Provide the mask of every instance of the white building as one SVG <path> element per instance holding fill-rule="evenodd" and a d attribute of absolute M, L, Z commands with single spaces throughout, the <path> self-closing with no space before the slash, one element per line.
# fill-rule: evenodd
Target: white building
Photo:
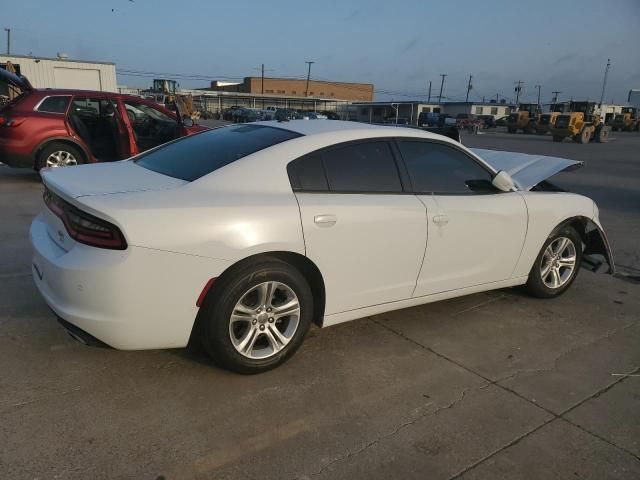
<path fill-rule="evenodd" d="M 455 117 L 459 114 L 491 115 L 496 119 L 508 115 L 513 107 L 507 103 L 484 102 L 433 102 L 429 103 L 422 101 L 405 101 L 395 102 L 359 102 L 343 106 L 339 109 L 342 119 L 372 123 L 382 123 L 397 118 L 399 122 L 411 125 L 417 125 L 420 114 L 429 112 L 446 114 Z"/>
<path fill-rule="evenodd" d="M 117 92 L 115 63 L 75 60 L 64 58 L 49 58 L 18 55 L 0 55 L 0 68 L 5 68 L 7 61 L 11 62 L 18 73 L 26 77 L 35 88 L 61 88 Z"/>

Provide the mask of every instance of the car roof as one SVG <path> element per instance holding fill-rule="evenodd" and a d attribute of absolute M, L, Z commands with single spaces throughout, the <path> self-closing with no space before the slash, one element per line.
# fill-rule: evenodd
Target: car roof
<path fill-rule="evenodd" d="M 390 137 L 411 136 L 429 138 L 451 140 L 443 136 L 431 133 L 421 129 L 402 127 L 378 125 L 357 122 L 336 120 L 309 120 L 297 119 L 286 121 L 265 121 L 256 123 L 256 125 L 260 125 L 283 129 L 297 133 L 306 136 L 322 135 L 336 133 L 351 135 L 355 138 L 362 136 L 368 138 L 379 136 L 384 137 L 388 136 Z"/>
<path fill-rule="evenodd" d="M 41 94 L 45 96 L 66 95 L 90 95 L 118 97 L 136 99 L 140 99 L 144 97 L 141 97 L 136 95 L 126 94 L 122 94 L 117 92 L 105 91 L 86 90 L 78 89 L 67 89 L 47 88 L 42 89 L 36 89 L 33 91 Z"/>

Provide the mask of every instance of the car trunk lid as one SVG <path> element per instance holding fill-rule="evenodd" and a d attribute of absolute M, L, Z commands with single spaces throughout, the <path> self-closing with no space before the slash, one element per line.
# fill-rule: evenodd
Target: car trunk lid
<path fill-rule="evenodd" d="M 498 171 L 503 170 L 510 174 L 520 190 L 529 190 L 543 181 L 562 171 L 572 170 L 581 167 L 584 163 L 579 161 L 556 157 L 532 154 L 481 149 L 470 149 L 477 155 Z"/>
<path fill-rule="evenodd" d="M 41 172 L 45 184 L 67 197 L 76 198 L 88 196 L 124 193 L 132 192 L 162 190 L 180 187 L 188 182 L 152 171 L 139 166 L 134 161 L 125 161 L 114 162 L 46 169 Z"/>

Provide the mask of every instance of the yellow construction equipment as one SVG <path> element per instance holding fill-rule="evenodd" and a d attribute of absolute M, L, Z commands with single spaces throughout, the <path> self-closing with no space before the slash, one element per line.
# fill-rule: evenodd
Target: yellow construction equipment
<path fill-rule="evenodd" d="M 536 123 L 536 134 L 543 135 L 550 131 L 551 128 L 555 125 L 556 121 L 560 114 L 565 112 L 565 104 L 553 104 L 551 107 L 550 112 L 540 114 Z"/>
<path fill-rule="evenodd" d="M 519 129 L 526 133 L 531 133 L 535 128 L 540 109 L 539 105 L 534 103 L 528 104 L 521 103 L 519 106 L 518 111 L 511 113 L 507 121 L 507 129 L 509 133 L 516 133 Z"/>
<path fill-rule="evenodd" d="M 560 142 L 568 137 L 573 139 L 577 143 L 585 144 L 594 141 L 601 143 L 605 143 L 608 139 L 609 131 L 609 127 L 603 124 L 600 113 L 596 111 L 596 104 L 592 102 L 574 102 L 570 102 L 569 113 L 563 113 L 557 117 L 554 127 L 550 129 L 554 142 Z"/>
<path fill-rule="evenodd" d="M 634 107 L 623 107 L 620 114 L 616 114 L 611 125 L 613 131 L 617 131 L 619 129 L 623 131 L 638 131 L 640 128 L 640 118 L 638 108 Z"/>

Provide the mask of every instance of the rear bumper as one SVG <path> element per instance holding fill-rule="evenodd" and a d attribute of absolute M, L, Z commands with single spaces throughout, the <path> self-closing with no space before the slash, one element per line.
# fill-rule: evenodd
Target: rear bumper
<path fill-rule="evenodd" d="M 33 167 L 33 160 L 31 155 L 25 155 L 11 152 L 6 149 L 3 149 L 0 145 L 0 162 L 5 164 L 11 167 L 22 168 L 26 168 Z"/>
<path fill-rule="evenodd" d="M 24 141 L 15 139 L 10 137 L 0 136 L 0 162 L 12 167 L 26 168 L 33 167 L 33 156 Z"/>
<path fill-rule="evenodd" d="M 58 317 L 91 336 L 116 349 L 143 349 L 183 347 L 187 345 L 198 310 L 195 304 L 202 289 L 210 278 L 219 276 L 230 263 L 198 257 L 131 246 L 125 251 L 108 250 L 77 244 L 68 251 L 63 250 L 50 237 L 42 214 L 33 221 L 30 231 L 30 238 L 33 248 L 32 272 L 35 283 L 45 301 Z"/>

